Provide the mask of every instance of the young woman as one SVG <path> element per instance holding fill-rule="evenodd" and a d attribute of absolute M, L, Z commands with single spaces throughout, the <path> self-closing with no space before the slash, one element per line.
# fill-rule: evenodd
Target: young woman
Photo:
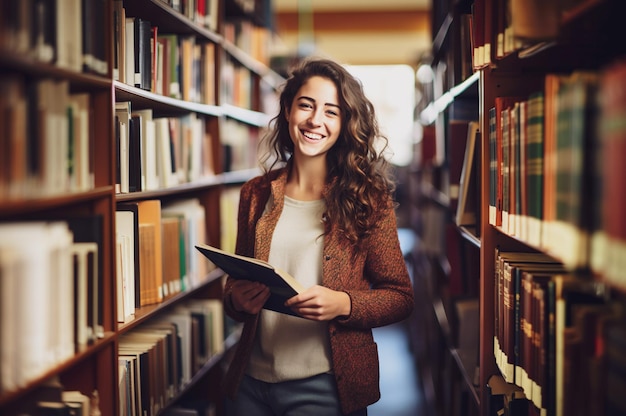
<path fill-rule="evenodd" d="M 224 293 L 226 313 L 244 323 L 243 333 L 225 380 L 226 391 L 232 399 L 233 414 L 242 416 L 287 415 L 367 415 L 367 407 L 380 398 L 378 356 L 371 329 L 406 319 L 413 309 L 413 291 L 399 245 L 392 193 L 394 186 L 387 172 L 387 163 L 381 153 L 385 139 L 380 135 L 373 106 L 365 96 L 361 84 L 339 64 L 329 60 L 306 60 L 293 72 L 280 95 L 280 110 L 266 139 L 269 150 L 263 161 L 266 173 L 245 183 L 241 190 L 236 253 L 265 260 L 291 274 L 308 289 L 285 303 L 300 317 L 292 316 L 262 309 L 270 290 L 262 284 L 228 278 Z"/>

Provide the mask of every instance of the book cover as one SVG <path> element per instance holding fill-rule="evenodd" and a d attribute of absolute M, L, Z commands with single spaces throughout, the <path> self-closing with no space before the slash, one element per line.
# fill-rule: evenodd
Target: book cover
<path fill-rule="evenodd" d="M 456 213 L 456 221 L 458 225 L 475 225 L 478 217 L 480 215 L 477 203 L 477 187 L 479 179 L 477 171 L 479 167 L 476 162 L 476 142 L 480 140 L 480 134 L 479 123 L 476 121 L 471 121 L 468 126 L 464 158 L 459 183 L 459 192 L 458 203 Z"/>
<path fill-rule="evenodd" d="M 495 115 L 495 122 L 496 174 L 496 215 L 495 224 L 501 226 L 503 230 L 508 231 L 509 225 L 510 197 L 511 155 L 510 151 L 511 145 L 510 136 L 510 110 L 516 102 L 522 101 L 525 98 L 517 96 L 501 96 L 494 99 Z"/>
<path fill-rule="evenodd" d="M 547 248 L 571 268 L 582 267 L 588 265 L 588 232 L 590 224 L 590 207 L 586 197 L 591 193 L 588 179 L 592 171 L 592 139 L 596 132 L 595 121 L 596 107 L 595 100 L 598 77 L 595 72 L 576 72 L 566 79 L 557 96 L 556 132 L 555 177 L 555 220 L 552 225 L 552 236 Z"/>
<path fill-rule="evenodd" d="M 527 202 L 528 225 L 527 230 L 527 241 L 534 246 L 541 246 L 541 225 L 543 217 L 543 171 L 544 117 L 544 93 L 540 91 L 529 95 L 528 106 L 526 154 L 526 176 L 527 186 L 526 190 Z"/>
<path fill-rule="evenodd" d="M 487 137 L 489 145 L 489 193 L 488 220 L 490 225 L 498 226 L 502 224 L 497 222 L 497 189 L 499 180 L 498 173 L 500 171 L 498 157 L 497 159 L 498 151 L 496 137 L 496 107 L 491 107 L 488 112 L 488 124 L 489 128 Z"/>
<path fill-rule="evenodd" d="M 469 125 L 470 123 L 464 120 L 451 120 L 448 126 L 448 152 L 447 159 L 449 171 L 449 186 L 448 195 L 450 199 L 450 208 L 454 213 L 458 205 L 460 194 L 460 183 L 466 149 Z"/>
<path fill-rule="evenodd" d="M 230 253 L 208 245 L 196 245 L 197 249 L 218 267 L 228 274 L 233 278 L 238 279 L 256 281 L 265 284 L 270 288 L 271 294 L 263 308 L 290 315 L 297 316 L 290 308 L 284 306 L 285 301 L 303 291 L 305 289 L 291 275 L 274 267 L 267 262 L 257 259 Z"/>

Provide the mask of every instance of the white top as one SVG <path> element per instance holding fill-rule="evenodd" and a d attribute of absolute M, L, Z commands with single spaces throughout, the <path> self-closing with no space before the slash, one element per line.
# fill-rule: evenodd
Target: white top
<path fill-rule="evenodd" d="M 312 321 L 263 309 L 261 313 L 258 331 L 247 372 L 251 377 L 267 382 L 278 382 L 304 378 L 331 371 L 330 347 L 328 337 L 327 323 Z M 322 272 L 323 230 L 322 215 L 325 209 L 324 200 L 308 201 L 299 201 L 285 196 L 284 208 L 273 235 L 269 257 L 269 263 L 291 274 L 306 288 L 321 283 Z"/>

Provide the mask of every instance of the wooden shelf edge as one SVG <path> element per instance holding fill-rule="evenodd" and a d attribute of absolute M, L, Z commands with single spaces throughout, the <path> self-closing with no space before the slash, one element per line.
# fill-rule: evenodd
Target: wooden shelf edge
<path fill-rule="evenodd" d="M 228 186 L 233 185 L 239 185 L 256 176 L 262 174 L 261 168 L 251 168 L 242 170 L 232 171 L 206 177 L 195 181 L 182 184 L 173 187 L 148 191 L 144 191 L 127 193 L 119 193 L 115 195 L 117 202 L 124 202 L 151 199 L 174 195 L 200 191 L 206 189 L 224 185 Z M 0 214 L 2 211 L 2 207 L 0 207 Z"/>
<path fill-rule="evenodd" d="M 466 226 L 462 225 L 464 226 L 458 226 L 459 231 L 461 236 L 466 240 L 472 244 L 477 248 L 481 248 L 481 240 L 477 235 L 476 237 L 475 227 Z"/>
<path fill-rule="evenodd" d="M 476 71 L 461 83 L 453 87 L 435 100 L 427 105 L 421 112 L 419 117 L 420 121 L 423 125 L 430 125 L 436 120 L 438 115 L 442 112 L 459 96 L 464 92 L 477 83 L 480 76 L 480 71 Z"/>
<path fill-rule="evenodd" d="M 210 116 L 218 117 L 224 115 L 224 111 L 220 106 L 191 102 L 166 96 L 141 89 L 115 80 L 113 84 L 115 88 L 115 100 L 119 102 L 122 101 L 140 101 L 143 106 L 150 107 L 150 104 L 163 106 L 178 111 L 194 112 Z"/>
<path fill-rule="evenodd" d="M 260 112 L 243 108 L 228 104 L 222 104 L 220 107 L 223 114 L 227 117 L 243 122 L 243 123 L 258 127 L 267 127 L 269 122 L 272 117 L 273 116 Z"/>
<path fill-rule="evenodd" d="M 109 197 L 113 194 L 113 186 L 105 186 L 86 191 L 41 197 L 0 200 L 0 216 L 8 216 L 17 213 L 22 214 L 58 208 L 70 203 L 74 204 L 79 203 L 83 203 Z"/>
<path fill-rule="evenodd" d="M 192 294 L 219 280 L 225 274 L 219 269 L 213 269 L 201 283 L 183 292 L 178 293 L 172 297 L 160 303 L 137 308 L 133 318 L 125 322 L 117 322 L 117 334 L 125 334 L 171 306 L 180 302 L 185 298 L 190 298 Z"/>

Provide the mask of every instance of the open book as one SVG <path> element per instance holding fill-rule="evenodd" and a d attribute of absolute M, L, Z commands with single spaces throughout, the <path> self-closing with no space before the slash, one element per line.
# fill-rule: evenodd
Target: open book
<path fill-rule="evenodd" d="M 292 276 L 287 273 L 276 268 L 264 261 L 257 259 L 226 252 L 226 251 L 207 245 L 200 244 L 195 246 L 202 254 L 231 277 L 237 279 L 255 281 L 262 283 L 269 287 L 271 293 L 269 298 L 265 303 L 264 308 L 270 310 L 295 316 L 299 316 L 289 308 L 284 305 L 285 301 L 290 298 L 303 291 L 304 287 Z"/>

